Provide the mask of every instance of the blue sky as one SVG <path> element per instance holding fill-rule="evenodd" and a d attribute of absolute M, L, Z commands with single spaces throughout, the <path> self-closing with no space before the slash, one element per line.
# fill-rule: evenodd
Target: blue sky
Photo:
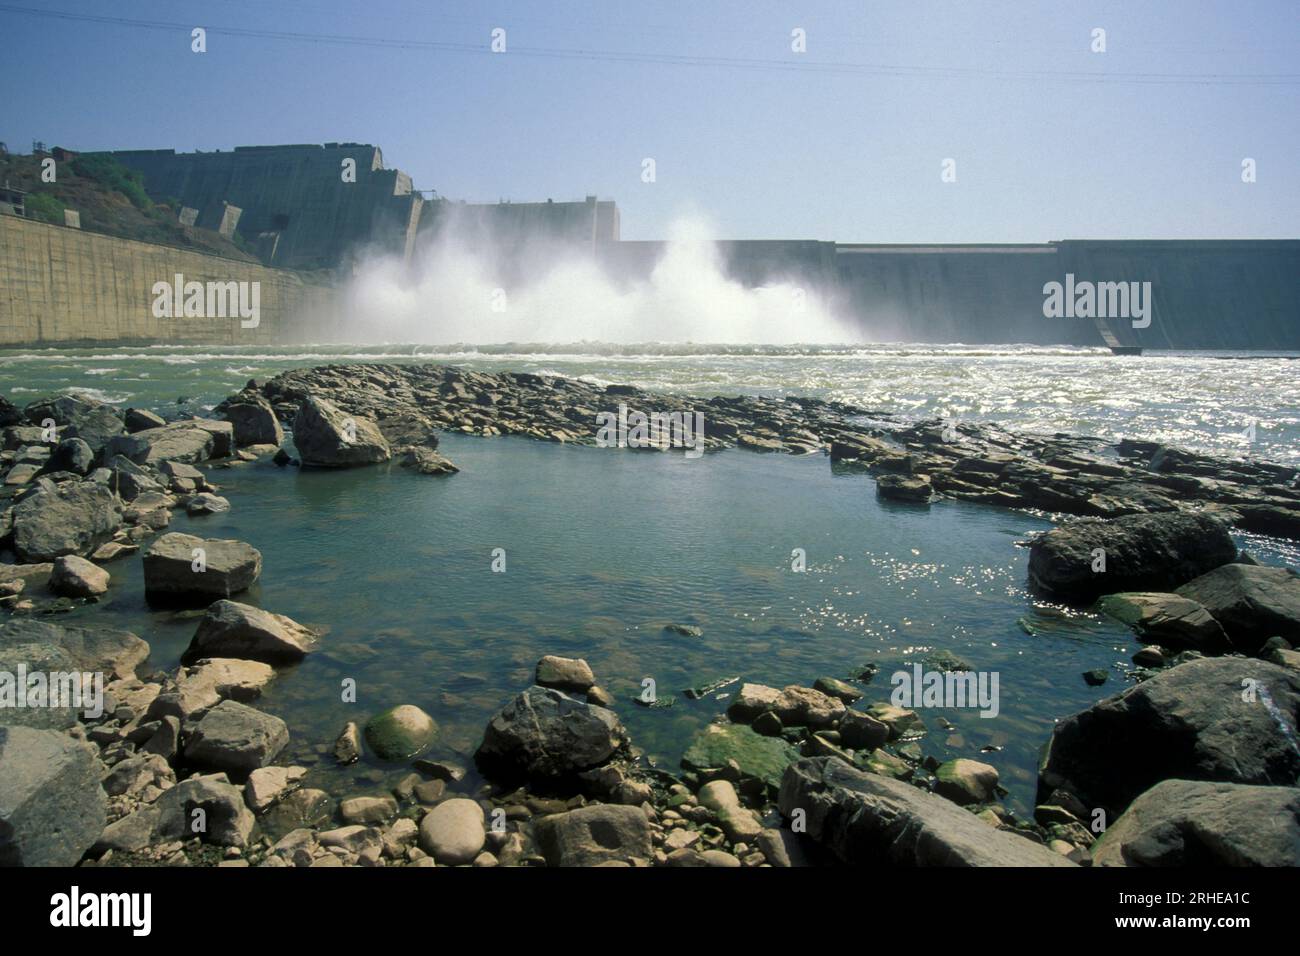
<path fill-rule="evenodd" d="M 873 242 L 1007 242 L 1078 238 L 1296 238 L 1300 227 L 1300 9 L 1292 2 L 974 2 L 911 0 L 840 2 L 433 2 L 329 0 L 1 0 L 0 140 L 25 153 L 34 139 L 75 148 L 225 149 L 236 145 L 356 140 L 381 145 L 387 163 L 413 175 L 417 187 L 476 201 L 570 199 L 593 193 L 619 202 L 624 238 L 662 238 L 681 215 L 703 215 L 722 238 L 810 238 Z M 19 14 L 7 6 L 185 26 L 156 28 Z M 191 53 L 189 25 L 209 28 L 207 53 Z M 485 53 L 495 27 L 506 29 L 507 52 Z M 1257 183 L 1240 182 L 1244 157 L 1257 160 Z M 1106 53 L 1091 52 L 1093 28 L 1106 29 Z M 790 50 L 794 28 L 806 30 L 807 53 Z M 956 183 L 941 182 L 941 162 L 956 159 Z M 656 183 L 640 180 L 645 157 L 656 160 Z M 325 41 L 321 35 L 385 40 L 379 44 Z"/>

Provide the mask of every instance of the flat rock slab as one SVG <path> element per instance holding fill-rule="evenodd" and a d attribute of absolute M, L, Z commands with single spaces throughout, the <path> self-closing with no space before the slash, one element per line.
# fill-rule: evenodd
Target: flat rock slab
<path fill-rule="evenodd" d="M 628 862 L 634 859 L 648 860 L 652 854 L 650 826 L 645 813 L 640 807 L 605 805 L 595 805 L 544 817 L 534 825 L 537 843 L 551 866 L 595 866 L 612 862 Z"/>
<path fill-rule="evenodd" d="M 1055 852 L 1018 835 L 996 829 L 951 802 L 902 782 L 857 770 L 833 757 L 801 759 L 786 770 L 780 787 L 779 808 L 789 820 L 798 809 L 804 811 L 808 836 L 834 853 L 842 862 L 855 865 L 934 866 L 1004 866 L 1071 867 L 1076 865 Z"/>
<path fill-rule="evenodd" d="M 161 535 L 146 551 L 143 558 L 146 596 L 151 601 L 165 603 L 194 603 L 203 604 L 218 598 L 227 598 L 248 589 L 260 575 L 262 561 L 260 552 L 246 542 L 230 539 L 207 539 L 175 532 Z"/>

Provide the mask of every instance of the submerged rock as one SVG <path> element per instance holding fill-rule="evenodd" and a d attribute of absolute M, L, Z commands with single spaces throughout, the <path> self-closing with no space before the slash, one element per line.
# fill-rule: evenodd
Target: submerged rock
<path fill-rule="evenodd" d="M 860 771 L 835 758 L 807 758 L 792 764 L 785 772 L 780 787 L 779 808 L 787 820 L 801 810 L 809 836 L 847 864 L 911 866 L 1074 866 L 1064 857 L 1023 837 L 997 830 L 951 802 L 903 782 Z"/>
<path fill-rule="evenodd" d="M 1197 650 L 1206 654 L 1222 653 L 1228 649 L 1228 635 L 1206 608 L 1196 601 L 1175 593 L 1153 592 L 1122 592 L 1101 598 L 1098 604 L 1100 610 L 1134 629 L 1141 635 L 1173 648 Z"/>
<path fill-rule="evenodd" d="M 414 470 L 423 475 L 436 475 L 457 473 L 460 469 L 448 459 L 430 448 L 423 446 L 415 446 L 406 449 L 399 463 L 402 467 Z"/>
<path fill-rule="evenodd" d="M 1040 791 L 1060 789 L 1073 793 L 1090 809 L 1101 807 L 1114 817 L 1145 791 L 1166 778 L 1249 784 L 1292 786 L 1300 774 L 1300 752 L 1296 745 L 1296 724 L 1300 709 L 1300 674 L 1259 660 L 1229 657 L 1197 659 L 1178 665 L 1058 723 L 1046 747 L 1040 769 Z"/>
<path fill-rule="evenodd" d="M 1094 866 L 1156 866 L 1169 867 L 1244 866 L 1300 866 L 1300 789 L 1288 786 L 1260 786 L 1168 779 L 1139 796 L 1118 820 L 1114 821 L 1091 850 Z"/>
<path fill-rule="evenodd" d="M 1032 582 L 1045 590 L 1070 599 L 1083 599 L 1120 591 L 1163 590 L 1174 588 L 1208 571 L 1235 560 L 1237 550 L 1226 525 L 1205 513 L 1138 514 L 1109 520 L 1081 519 L 1061 526 L 1037 538 L 1030 547 L 1029 575 Z M 1094 571 L 1100 553 L 1104 553 L 1104 570 Z"/>
<path fill-rule="evenodd" d="M 618 718 L 612 711 L 577 700 L 558 690 L 534 685 L 518 695 L 490 719 L 475 759 L 487 775 L 505 781 L 524 779 L 550 785 L 571 781 L 577 774 L 603 764 L 626 742 L 626 734 Z"/>
<path fill-rule="evenodd" d="M 433 718 L 415 705 L 399 705 L 383 712 L 370 719 L 365 728 L 365 740 L 373 752 L 382 759 L 391 761 L 408 759 L 427 748 L 437 734 L 438 728 Z"/>

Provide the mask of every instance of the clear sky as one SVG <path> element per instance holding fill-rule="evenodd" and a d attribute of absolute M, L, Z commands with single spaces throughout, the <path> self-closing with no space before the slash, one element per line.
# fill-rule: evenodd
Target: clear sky
<path fill-rule="evenodd" d="M 703 215 L 721 238 L 810 238 L 872 242 L 1007 242 L 1078 238 L 1300 238 L 1300 6 L 1293 0 L 1154 0 L 1111 2 L 916 0 L 768 2 L 586 0 L 568 3 L 401 0 L 0 0 L 0 140 L 25 153 L 34 139 L 78 149 L 140 148 L 225 149 L 238 145 L 343 141 L 373 142 L 421 188 L 472 201 L 612 198 L 621 206 L 623 239 L 662 238 L 683 214 Z M 192 26 L 207 27 L 207 53 L 191 53 Z M 492 29 L 505 29 L 506 53 L 489 52 Z M 1256 160 L 1257 182 L 1242 183 L 1242 159 Z M 642 182 L 643 159 L 655 159 L 656 182 Z M 942 162 L 955 159 L 956 182 L 942 182 Z M 794 29 L 806 31 L 806 53 L 792 51 Z M 1093 52 L 1095 28 L 1105 29 L 1105 53 Z"/>

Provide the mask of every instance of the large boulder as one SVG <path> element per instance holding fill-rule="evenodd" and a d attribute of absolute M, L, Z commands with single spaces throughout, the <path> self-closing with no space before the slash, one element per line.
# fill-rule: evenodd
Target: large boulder
<path fill-rule="evenodd" d="M 836 757 L 804 758 L 787 767 L 780 786 L 779 810 L 789 820 L 801 810 L 808 836 L 831 851 L 841 862 L 857 865 L 929 866 L 1074 866 L 1071 861 L 1039 844 L 1012 833 L 996 829 L 951 802 L 906 783 L 856 769 Z"/>
<path fill-rule="evenodd" d="M 38 401 L 28 405 L 24 411 L 29 422 L 38 425 L 47 420 L 52 420 L 60 426 L 60 438 L 80 438 L 95 452 L 100 451 L 110 439 L 123 432 L 124 426 L 121 414 L 112 406 L 90 399 L 77 396 L 67 395 L 56 398 Z"/>
<path fill-rule="evenodd" d="M 1295 741 L 1297 719 L 1300 715 L 1300 674 L 1260 660 L 1226 657 L 1186 661 L 1056 724 L 1040 764 L 1040 791 L 1047 793 L 1060 788 L 1076 795 L 1088 809 L 1103 808 L 1113 819 L 1139 795 L 1166 778 L 1292 787 L 1300 774 L 1300 754 Z"/>
<path fill-rule="evenodd" d="M 548 863 L 553 866 L 595 866 L 612 861 L 616 862 L 647 861 L 652 855 L 650 826 L 645 811 L 637 806 L 593 805 L 544 817 L 534 825 L 535 838 Z"/>
<path fill-rule="evenodd" d="M 143 563 L 146 598 L 155 603 L 190 603 L 205 604 L 215 599 L 226 598 L 248 589 L 258 578 L 261 568 L 261 553 L 249 544 L 234 539 L 205 539 L 173 531 L 158 537 L 144 554 Z"/>
<path fill-rule="evenodd" d="M 617 716 L 610 710 L 579 701 L 558 690 L 534 685 L 516 697 L 490 719 L 475 759 L 488 775 L 503 781 L 523 779 L 548 785 L 570 780 L 579 773 L 603 764 L 626 742 L 626 734 Z"/>
<path fill-rule="evenodd" d="M 93 466 L 95 453 L 91 446 L 81 438 L 69 437 L 62 440 L 53 450 L 43 469 L 45 473 L 68 472 L 81 476 L 87 475 Z"/>
<path fill-rule="evenodd" d="M 241 780 L 250 772 L 273 762 L 288 743 L 289 731 L 283 720 L 232 700 L 224 700 L 209 710 L 196 725 L 184 750 L 185 761 L 201 768 L 227 772 Z"/>
<path fill-rule="evenodd" d="M 47 645 L 59 648 L 79 671 L 104 674 L 106 682 L 114 677 L 123 679 L 133 677 L 137 667 L 149 657 L 150 645 L 132 632 L 111 627 L 62 625 L 23 618 L 12 618 L 0 625 L 0 647 L 27 645 Z"/>
<path fill-rule="evenodd" d="M 104 455 L 105 459 L 120 455 L 138 464 L 159 464 L 164 461 L 177 461 L 187 463 L 201 462 L 214 457 L 217 435 L 199 419 L 144 430 L 111 439 L 105 446 Z M 230 429 L 229 423 L 219 423 Z"/>
<path fill-rule="evenodd" d="M 315 649 L 319 642 L 319 633 L 285 616 L 231 600 L 218 600 L 208 607 L 186 653 L 186 657 L 221 657 L 242 658 L 273 663 L 296 662 Z"/>
<path fill-rule="evenodd" d="M 72 598 L 91 598 L 103 594 L 108 590 L 110 576 L 108 572 L 86 559 L 75 555 L 65 555 L 55 559 L 48 587 L 56 594 Z"/>
<path fill-rule="evenodd" d="M 59 556 L 70 554 L 86 556 L 111 538 L 122 525 L 122 516 L 118 501 L 109 489 L 95 483 L 84 482 L 36 491 L 14 506 L 12 540 L 15 553 L 21 562 L 30 563 L 48 562 Z"/>
<path fill-rule="evenodd" d="M 234 444 L 240 447 L 263 444 L 280 446 L 284 436 L 283 429 L 271 405 L 261 396 L 251 392 L 243 392 L 222 404 L 218 410 L 233 427 Z"/>
<path fill-rule="evenodd" d="M 1232 866 L 1300 866 L 1300 788 L 1261 786 L 1168 779 L 1139 796 L 1091 849 L 1094 866 L 1172 866 L 1179 867 Z"/>
<path fill-rule="evenodd" d="M 96 747 L 55 730 L 0 726 L 0 866 L 73 866 L 95 842 L 105 825 L 107 799 L 100 782 L 104 772 Z"/>
<path fill-rule="evenodd" d="M 1293 643 L 1300 642 L 1300 576 L 1290 569 L 1233 563 L 1218 568 L 1192 580 L 1176 590 L 1180 596 L 1198 602 L 1223 626 L 1236 649 L 1246 653 L 1256 653 L 1270 637 L 1280 636 Z"/>
<path fill-rule="evenodd" d="M 1145 639 L 1170 648 L 1195 650 L 1205 654 L 1218 654 L 1228 650 L 1229 640 L 1223 628 L 1202 604 L 1179 594 L 1160 592 L 1122 592 L 1102 597 L 1097 605 L 1101 611 L 1133 628 Z"/>
<path fill-rule="evenodd" d="M 1237 550 L 1226 524 L 1208 514 L 1177 513 L 1137 514 L 1108 520 L 1080 519 L 1054 529 L 1036 538 L 1030 548 L 1029 577 L 1035 585 L 1062 598 L 1081 600 L 1119 591 L 1170 590 L 1212 569 L 1235 560 Z M 1099 552 L 1104 552 L 1104 571 L 1093 571 Z"/>
<path fill-rule="evenodd" d="M 293 441 L 303 465 L 315 467 L 347 467 L 387 461 L 391 456 L 391 450 L 388 442 L 375 424 L 368 419 L 348 415 L 327 400 L 308 396 L 300 405 L 293 426 Z"/>
<path fill-rule="evenodd" d="M 438 726 L 431 716 L 416 706 L 407 704 L 393 707 L 371 718 L 365 728 L 365 739 L 371 750 L 382 759 L 392 761 L 405 760 L 418 754 L 430 745 L 438 733 Z"/>
<path fill-rule="evenodd" d="M 483 848 L 486 837 L 483 809 L 476 801 L 464 798 L 453 798 L 440 803 L 427 813 L 419 825 L 419 840 L 421 848 L 432 856 L 437 864 L 449 866 L 471 863 Z"/>

